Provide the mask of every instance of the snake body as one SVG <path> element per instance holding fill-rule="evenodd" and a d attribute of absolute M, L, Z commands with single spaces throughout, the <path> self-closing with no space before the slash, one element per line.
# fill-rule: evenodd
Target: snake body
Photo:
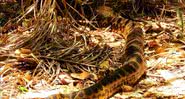
<path fill-rule="evenodd" d="M 108 98 L 120 90 L 123 85 L 131 85 L 131 86 L 136 83 L 145 72 L 146 67 L 143 55 L 144 49 L 143 51 L 144 45 L 144 40 L 143 36 L 142 29 L 138 27 L 135 27 L 127 36 L 127 40 L 126 44 L 124 57 L 125 59 L 123 66 L 117 69 L 111 74 L 106 76 L 101 80 L 95 84 L 78 92 L 77 93 L 76 95 L 71 98 L 76 99 L 106 99 Z"/>
<path fill-rule="evenodd" d="M 70 94 L 65 95 L 61 93 L 59 93 L 44 97 L 46 99 L 106 99 L 110 97 L 116 93 L 116 92 L 120 91 L 123 85 L 129 85 L 131 86 L 135 84 L 141 77 L 145 72 L 146 68 L 144 58 L 144 41 L 142 29 L 139 27 L 131 26 L 133 25 L 128 26 L 122 26 L 121 20 L 112 20 L 115 21 L 111 24 L 113 25 L 116 24 L 121 24 L 121 26 L 115 28 L 124 27 L 125 30 L 132 30 L 130 31 L 129 31 L 126 37 L 126 45 L 124 51 L 125 51 L 123 57 L 121 58 L 125 61 L 122 61 L 123 65 L 122 67 L 118 68 L 111 74 L 106 75 L 105 77 L 98 82 L 91 86 L 76 92 L 74 92 Z M 16 0 L 14 0 L 0 0 L 0 2 L 12 2 Z M 123 22 L 124 23 L 123 25 L 125 25 L 125 22 L 126 22 L 128 25 L 130 21 L 126 21 Z M 39 97 L 35 97 L 34 99 L 40 99 Z"/>
<path fill-rule="evenodd" d="M 32 97 L 31 99 L 107 99 L 112 96 L 116 93 L 120 91 L 123 87 L 125 85 L 133 86 L 133 85 L 137 83 L 143 74 L 145 73 L 146 69 L 144 57 L 144 40 L 142 28 L 131 25 L 124 27 L 130 29 L 126 37 L 126 44 L 124 48 L 124 53 L 122 57 L 121 61 L 123 64 L 122 66 L 111 73 L 105 76 L 98 82 L 89 87 L 83 89 L 79 91 L 70 93 L 70 94 L 57 93 L 40 97 Z M 25 99 L 29 98 L 30 99 L 30 96 Z"/>

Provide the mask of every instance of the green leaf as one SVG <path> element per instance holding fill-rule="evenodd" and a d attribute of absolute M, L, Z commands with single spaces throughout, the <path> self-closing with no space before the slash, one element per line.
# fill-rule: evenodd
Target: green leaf
<path fill-rule="evenodd" d="M 18 89 L 22 92 L 28 92 L 28 89 L 27 88 L 23 86 L 19 86 Z"/>

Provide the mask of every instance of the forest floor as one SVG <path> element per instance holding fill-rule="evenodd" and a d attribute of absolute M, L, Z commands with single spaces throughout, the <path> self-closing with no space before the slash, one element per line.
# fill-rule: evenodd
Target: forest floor
<path fill-rule="evenodd" d="M 73 40 L 73 43 L 69 42 L 63 44 L 72 44 L 61 50 L 54 52 L 50 52 L 50 50 L 42 51 L 42 54 L 38 53 L 38 51 L 32 51 L 32 49 L 22 48 L 15 49 L 13 48 L 23 42 L 22 39 L 31 37 L 32 29 L 31 24 L 26 24 L 27 20 L 25 20 L 22 25 L 15 26 L 11 26 L 12 30 L 0 35 L 0 98 L 14 98 L 17 96 L 25 94 L 29 96 L 26 97 L 34 97 L 61 92 L 59 93 L 69 93 L 75 91 L 93 84 L 101 78 L 106 74 L 107 70 L 110 72 L 116 68 L 118 68 L 119 62 L 115 61 L 121 56 L 119 56 L 125 43 L 125 39 L 118 33 L 109 31 L 108 27 L 104 29 L 92 30 L 88 27 L 84 28 L 83 27 L 77 28 L 81 31 L 70 30 L 74 32 L 70 34 L 61 34 L 62 38 L 66 40 Z M 110 99 L 138 99 L 142 98 L 151 99 L 166 98 L 177 99 L 181 99 L 185 98 L 185 37 L 184 26 L 178 24 L 179 20 L 181 22 L 177 17 L 172 18 L 164 17 L 145 17 L 139 20 L 144 20 L 143 26 L 145 42 L 145 56 L 147 69 L 146 76 L 141 79 L 141 81 L 132 88 L 128 87 L 122 92 L 120 92 L 111 97 Z M 75 57 L 75 55 L 67 53 L 67 51 L 75 53 L 76 49 L 80 52 L 87 54 L 84 59 L 79 62 L 71 60 L 66 60 L 71 58 L 72 56 L 78 60 L 79 57 Z M 57 58 L 47 57 L 47 55 L 51 54 L 58 55 L 59 52 L 62 58 L 65 56 L 65 59 L 58 60 Z M 98 68 L 95 64 L 94 66 L 95 61 L 101 61 Z M 85 48 L 88 49 L 88 53 L 83 52 Z M 80 43 L 84 42 L 85 47 L 80 45 Z M 50 43 L 48 43 L 47 48 L 50 49 Z M 110 47 L 101 47 L 105 44 Z M 78 40 L 79 38 L 83 38 L 83 41 L 79 40 L 79 43 Z M 36 41 L 32 43 L 37 43 L 37 39 L 32 39 Z M 91 45 L 86 45 L 86 39 L 88 43 Z M 94 46 L 98 43 L 100 47 Z M 29 25 L 30 28 L 24 28 Z M 42 57 L 43 53 L 46 56 Z M 98 59 L 103 57 L 103 59 Z M 81 33 L 82 29 L 83 33 Z M 86 37 L 84 37 L 84 33 Z M 42 50 L 42 48 L 38 49 Z"/>

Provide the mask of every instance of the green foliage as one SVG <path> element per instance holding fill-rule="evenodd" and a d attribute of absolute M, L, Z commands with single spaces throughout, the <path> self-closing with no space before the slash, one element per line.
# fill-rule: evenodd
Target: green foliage
<path fill-rule="evenodd" d="M 28 92 L 28 89 L 27 88 L 23 86 L 19 86 L 18 89 L 22 92 Z"/>

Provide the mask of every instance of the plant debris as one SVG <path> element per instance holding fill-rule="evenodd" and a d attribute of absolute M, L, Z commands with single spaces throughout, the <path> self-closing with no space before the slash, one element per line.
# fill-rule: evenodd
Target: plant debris
<path fill-rule="evenodd" d="M 0 1 L 0 5 L 4 5 L 5 8 L 10 7 L 10 9 L 3 10 L 0 14 L 0 41 L 0 98 L 13 98 L 17 96 L 20 97 L 34 98 L 38 96 L 52 95 L 58 93 L 62 93 L 67 94 L 90 86 L 95 83 L 107 74 L 110 73 L 121 65 L 119 60 L 124 51 L 123 50 L 125 43 L 125 38 L 119 33 L 111 30 L 111 26 L 103 27 L 98 27 L 98 18 L 93 11 L 94 7 L 93 2 L 78 0 L 76 1 L 74 6 L 66 1 L 62 1 L 63 7 L 57 2 L 59 0 L 51 0 L 39 2 L 33 2 L 30 4 L 32 0 L 28 0 L 22 8 L 23 14 L 15 18 L 11 16 L 12 19 L 6 22 L 5 16 L 7 16 L 7 12 L 12 13 L 13 6 L 18 6 L 19 1 L 13 0 L 14 1 L 8 0 L 5 2 Z M 161 3 L 165 5 L 161 6 L 158 0 L 155 3 L 159 6 L 156 11 L 155 17 L 147 15 L 143 15 L 147 11 L 154 6 L 152 1 L 147 1 L 148 8 L 136 7 L 139 5 L 127 5 L 130 7 L 132 6 L 132 12 L 125 17 L 132 19 L 135 13 L 138 16 L 135 21 L 140 20 L 142 27 L 145 32 L 145 56 L 148 69 L 145 77 L 133 88 L 129 86 L 123 86 L 123 91 L 114 95 L 111 99 L 140 98 L 185 98 L 185 57 L 184 22 L 184 2 L 169 3 L 171 1 Z M 106 17 L 114 15 L 111 8 L 104 6 L 99 8 L 97 12 L 100 13 L 106 9 Z M 118 10 L 121 9 L 123 16 L 129 10 L 123 10 L 117 5 L 117 9 L 113 6 L 114 10 Z M 83 10 L 81 10 L 84 6 L 91 10 L 91 16 Z M 15 5 L 5 5 L 10 2 L 15 3 Z M 76 4 L 81 4 L 80 11 Z M 177 4 L 181 5 L 175 11 L 176 5 Z M 161 11 L 160 15 L 157 15 L 158 11 Z M 127 2 L 121 1 L 123 4 Z M 140 13 L 139 14 L 140 10 L 144 12 Z M 115 1 L 113 4 L 117 4 Z"/>

